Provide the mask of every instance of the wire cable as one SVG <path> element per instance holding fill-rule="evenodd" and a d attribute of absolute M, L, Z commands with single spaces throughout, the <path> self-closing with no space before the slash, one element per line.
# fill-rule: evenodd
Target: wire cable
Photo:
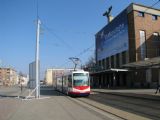
<path fill-rule="evenodd" d="M 92 49 L 94 47 L 94 44 L 93 44 L 89 47 L 83 50 L 83 51 L 78 54 L 75 57 L 80 58 L 80 56 L 81 56 L 91 50 L 90 49 Z M 60 65 L 60 68 L 62 67 L 70 62 L 72 62 L 68 60 L 67 62 L 63 63 L 62 65 Z M 81 59 L 80 60 L 81 60 Z M 82 62 L 82 61 L 81 62 Z"/>
<path fill-rule="evenodd" d="M 64 45 L 71 51 L 75 49 L 71 46 L 59 36 L 50 28 L 42 22 L 41 25 L 51 34 L 55 37 L 56 37 L 57 41 L 58 40 Z"/>

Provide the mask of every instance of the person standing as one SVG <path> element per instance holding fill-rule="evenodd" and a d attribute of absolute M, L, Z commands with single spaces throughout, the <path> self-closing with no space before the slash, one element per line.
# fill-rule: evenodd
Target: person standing
<path fill-rule="evenodd" d="M 159 91 L 160 94 L 160 84 L 157 84 L 157 88 L 155 93 L 156 95 Z"/>

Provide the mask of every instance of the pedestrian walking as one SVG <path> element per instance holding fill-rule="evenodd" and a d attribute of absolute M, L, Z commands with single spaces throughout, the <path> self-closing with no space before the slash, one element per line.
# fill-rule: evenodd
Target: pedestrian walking
<path fill-rule="evenodd" d="M 158 84 L 157 87 L 155 94 L 157 94 L 159 92 L 160 94 L 160 84 Z"/>
<path fill-rule="evenodd" d="M 23 87 L 22 82 L 21 84 L 21 93 L 23 89 Z"/>

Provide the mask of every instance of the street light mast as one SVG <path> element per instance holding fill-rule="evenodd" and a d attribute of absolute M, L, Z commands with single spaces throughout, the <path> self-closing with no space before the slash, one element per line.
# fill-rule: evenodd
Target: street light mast
<path fill-rule="evenodd" d="M 40 97 L 40 84 L 39 80 L 40 76 L 39 78 L 39 72 L 40 68 L 39 67 L 40 64 L 39 61 L 40 63 L 39 58 L 39 41 L 40 29 L 40 25 L 41 23 L 39 19 L 37 19 L 37 29 L 36 42 L 36 54 L 35 58 L 36 64 L 36 92 L 35 97 L 38 98 Z"/>

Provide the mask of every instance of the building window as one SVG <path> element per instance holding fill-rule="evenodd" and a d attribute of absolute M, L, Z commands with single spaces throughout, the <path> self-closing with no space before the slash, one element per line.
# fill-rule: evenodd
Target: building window
<path fill-rule="evenodd" d="M 126 51 L 125 51 L 123 52 L 122 53 L 122 64 L 126 64 Z"/>
<path fill-rule="evenodd" d="M 156 15 L 152 15 L 152 20 L 157 20 L 158 18 L 158 16 Z"/>
<path fill-rule="evenodd" d="M 114 68 L 114 56 L 111 56 L 111 68 Z"/>
<path fill-rule="evenodd" d="M 98 70 L 101 70 L 102 65 L 102 61 L 100 60 L 98 63 Z"/>
<path fill-rule="evenodd" d="M 139 15 L 137 16 L 144 17 L 144 12 L 139 11 L 138 14 Z"/>
<path fill-rule="evenodd" d="M 120 67 L 119 60 L 120 62 L 119 58 L 119 54 L 120 53 L 116 54 L 116 67 L 119 68 Z"/>
<path fill-rule="evenodd" d="M 157 56 L 160 56 L 160 48 L 157 48 L 156 51 Z"/>
<path fill-rule="evenodd" d="M 110 57 L 106 58 L 106 68 L 108 69 L 110 67 L 109 62 L 109 58 Z"/>
<path fill-rule="evenodd" d="M 101 66 L 101 60 L 100 60 L 98 65 Z"/>
<path fill-rule="evenodd" d="M 103 59 L 102 62 L 102 69 L 105 69 L 105 59 Z"/>
<path fill-rule="evenodd" d="M 146 39 L 146 35 L 145 31 L 140 31 L 140 49 L 141 53 L 140 51 L 141 55 L 141 60 L 144 60 L 146 57 L 146 41 L 145 43 Z"/>
<path fill-rule="evenodd" d="M 159 33 L 158 32 L 154 32 L 153 35 L 153 41 L 155 42 L 159 42 Z"/>
<path fill-rule="evenodd" d="M 159 35 L 159 33 L 158 32 L 154 32 L 153 35 L 153 36 L 158 37 Z"/>

